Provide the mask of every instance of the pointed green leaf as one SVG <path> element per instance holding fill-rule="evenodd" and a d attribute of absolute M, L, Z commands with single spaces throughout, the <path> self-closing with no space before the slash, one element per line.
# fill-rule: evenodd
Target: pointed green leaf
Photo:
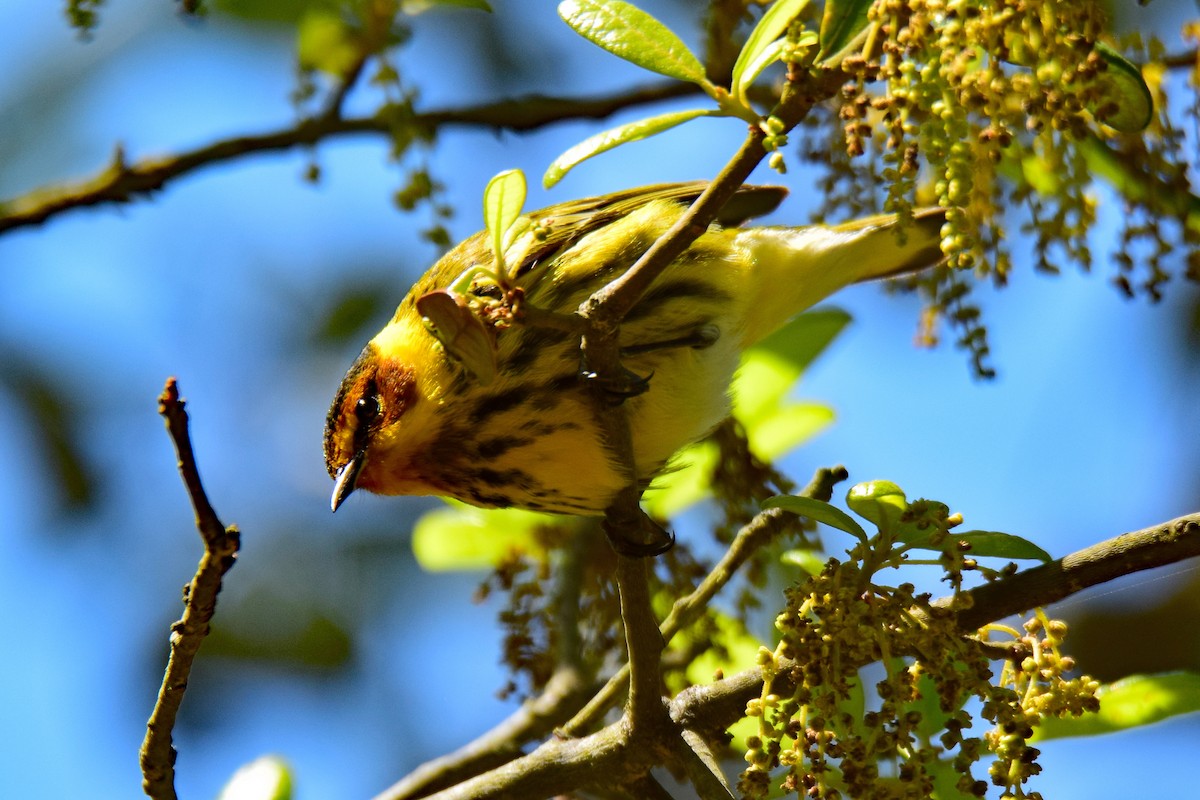
<path fill-rule="evenodd" d="M 1045 718 L 1035 731 L 1035 741 L 1109 733 L 1148 725 L 1178 715 L 1200 711 L 1200 674 L 1192 672 L 1175 672 L 1153 675 L 1134 675 L 1101 687 L 1098 693 L 1100 708 L 1098 712 L 1067 718 Z"/>
<path fill-rule="evenodd" d="M 842 510 L 826 502 L 813 498 L 800 496 L 781 495 L 766 499 L 762 504 L 762 509 L 778 508 L 825 524 L 861 538 L 866 538 L 866 533 L 860 525 Z"/>
<path fill-rule="evenodd" d="M 778 60 L 787 43 L 785 39 L 779 39 L 769 45 L 751 62 L 747 66 L 735 88 L 735 96 L 744 103 L 748 103 L 746 96 L 747 90 L 764 70 L 773 63 Z"/>
<path fill-rule="evenodd" d="M 873 523 L 881 529 L 891 529 L 908 506 L 904 492 L 895 484 L 889 481 L 878 480 L 861 483 L 850 488 L 846 499 L 847 505 L 852 511 Z"/>
<path fill-rule="evenodd" d="M 1139 68 L 1103 42 L 1097 42 L 1094 51 L 1102 57 L 1107 68 L 1098 75 L 1096 87 L 1102 96 L 1101 100 L 1090 108 L 1101 122 L 1121 132 L 1132 133 L 1143 130 L 1149 123 L 1153 114 L 1153 98 Z"/>
<path fill-rule="evenodd" d="M 279 756 L 263 756 L 239 768 L 233 775 L 218 796 L 218 800 L 290 800 L 293 793 L 290 766 Z"/>
<path fill-rule="evenodd" d="M 583 161 L 625 143 L 640 140 L 667 130 L 697 117 L 717 115 L 718 111 L 711 109 L 694 109 L 669 113 L 628 123 L 592 136 L 567 150 L 555 159 L 543 176 L 543 184 L 547 189 L 558 183 L 566 173 Z"/>
<path fill-rule="evenodd" d="M 502 172 L 492 178 L 485 189 L 483 203 L 483 211 L 485 223 L 491 238 L 498 271 L 502 273 L 504 265 L 504 243 L 505 235 L 520 215 L 526 198 L 527 191 L 525 178 L 521 170 L 515 169 Z"/>
<path fill-rule="evenodd" d="M 620 0 L 566 0 L 558 5 L 559 16 L 581 36 L 619 57 L 651 71 L 681 80 L 701 84 L 707 83 L 704 68 L 700 61 L 675 34 L 650 14 Z"/>
<path fill-rule="evenodd" d="M 733 96 L 744 99 L 745 91 L 757 73 L 752 74 L 748 67 L 761 59 L 762 55 L 786 30 L 807 4 L 808 0 L 779 0 L 764 13 L 747 39 L 734 65 L 731 86 Z M 759 66 L 759 73 L 765 65 Z"/>
<path fill-rule="evenodd" d="M 753 422 L 744 424 L 751 449 L 759 457 L 768 461 L 776 459 L 814 437 L 833 423 L 835 416 L 833 409 L 826 405 L 818 403 L 788 403 L 758 417 Z"/>
<path fill-rule="evenodd" d="M 975 530 L 963 532 L 950 531 L 940 545 L 934 546 L 929 541 L 933 529 L 918 530 L 914 527 L 911 531 L 902 531 L 899 538 L 906 543 L 918 549 L 941 551 L 957 546 L 961 543 L 969 545 L 971 557 L 993 557 L 1014 560 L 1036 560 L 1047 562 L 1054 560 L 1045 550 L 1028 540 L 1015 535 L 999 532 Z"/>
<path fill-rule="evenodd" d="M 825 6 L 820 29 L 821 58 L 826 59 L 837 55 L 853 41 L 868 24 L 868 12 L 874 0 L 827 0 Z"/>
<path fill-rule="evenodd" d="M 540 552 L 536 531 L 537 527 L 554 522 L 554 517 L 513 509 L 487 510 L 461 505 L 454 505 L 448 508 L 434 510 L 423 515 L 414 526 L 412 547 L 418 563 L 429 572 L 491 569 L 513 551 Z"/>

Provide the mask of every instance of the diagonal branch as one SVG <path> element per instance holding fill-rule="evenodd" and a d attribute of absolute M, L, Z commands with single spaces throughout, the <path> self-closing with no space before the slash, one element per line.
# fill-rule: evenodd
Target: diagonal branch
<path fill-rule="evenodd" d="M 170 655 L 158 697 L 147 725 L 147 732 L 139 754 L 145 793 L 156 800 L 174 800 L 176 796 L 174 785 L 175 750 L 172 745 L 172 732 L 187 684 L 192 664 L 209 629 L 224 575 L 234 564 L 240 545 L 240 535 L 235 526 L 224 527 L 208 500 L 200 480 L 190 440 L 185 402 L 181 399 L 175 379 L 170 377 L 159 400 L 159 412 L 164 418 L 178 456 L 178 466 L 196 515 L 196 525 L 204 542 L 205 550 L 194 576 L 184 591 L 185 608 L 182 617 L 171 626 Z"/>
<path fill-rule="evenodd" d="M 17 228 L 39 224 L 70 209 L 114 203 L 127 203 L 163 188 L 168 182 L 202 168 L 256 154 L 289 150 L 335 138 L 356 135 L 387 135 L 406 130 L 413 136 L 430 137 L 443 127 L 469 127 L 528 132 L 564 120 L 605 118 L 619 110 L 697 93 L 696 87 L 676 81 L 584 99 L 531 95 L 470 107 L 417 113 L 404 106 L 386 105 L 371 116 L 345 118 L 333 112 L 302 120 L 291 126 L 262 134 L 231 137 L 179 154 L 127 163 L 119 146 L 109 166 L 90 178 L 58 186 L 44 187 L 0 203 L 0 233 Z"/>

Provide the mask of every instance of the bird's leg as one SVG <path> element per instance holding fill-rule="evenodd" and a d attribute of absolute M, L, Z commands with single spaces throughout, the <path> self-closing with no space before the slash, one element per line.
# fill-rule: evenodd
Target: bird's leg
<path fill-rule="evenodd" d="M 673 534 L 652 520 L 640 507 L 637 501 L 638 488 L 631 486 L 626 491 L 634 493 L 613 502 L 606 510 L 603 529 L 612 547 L 620 555 L 632 558 L 657 557 L 674 546 L 675 538 Z"/>

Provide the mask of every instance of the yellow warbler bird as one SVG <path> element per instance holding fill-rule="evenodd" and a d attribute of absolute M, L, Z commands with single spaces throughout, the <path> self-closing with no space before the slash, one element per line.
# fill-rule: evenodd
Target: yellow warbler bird
<path fill-rule="evenodd" d="M 487 232 L 471 236 L 439 260 L 414 286 L 388 323 L 365 347 L 340 385 L 327 418 L 324 446 L 327 469 L 335 481 L 331 507 L 336 510 L 356 488 L 387 495 L 442 495 L 483 507 L 505 507 L 600 516 L 626 482 L 595 422 L 588 387 L 580 377 L 579 337 L 569 327 L 537 324 L 533 310 L 569 315 L 591 294 L 624 272 L 676 221 L 705 187 L 704 183 L 657 185 L 558 205 L 528 215 L 529 223 L 506 243 L 500 274 Z M 881 216 L 834 227 L 736 227 L 776 207 L 787 193 L 781 187 L 742 187 L 714 224 L 666 269 L 626 317 L 620 329 L 623 364 L 636 375 L 651 376 L 644 391 L 626 400 L 638 477 L 647 484 L 680 448 L 707 435 L 729 412 L 728 390 L 742 351 L 803 310 L 850 283 L 923 269 L 938 262 L 942 209 L 919 210 L 902 241 L 893 216 Z"/>

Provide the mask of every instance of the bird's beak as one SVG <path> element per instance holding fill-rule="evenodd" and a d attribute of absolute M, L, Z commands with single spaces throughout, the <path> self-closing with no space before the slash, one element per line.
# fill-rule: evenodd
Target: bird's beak
<path fill-rule="evenodd" d="M 366 448 L 360 450 L 345 464 L 338 469 L 335 476 L 335 484 L 331 498 L 331 509 L 334 513 L 355 490 L 358 478 L 366 459 Z"/>

